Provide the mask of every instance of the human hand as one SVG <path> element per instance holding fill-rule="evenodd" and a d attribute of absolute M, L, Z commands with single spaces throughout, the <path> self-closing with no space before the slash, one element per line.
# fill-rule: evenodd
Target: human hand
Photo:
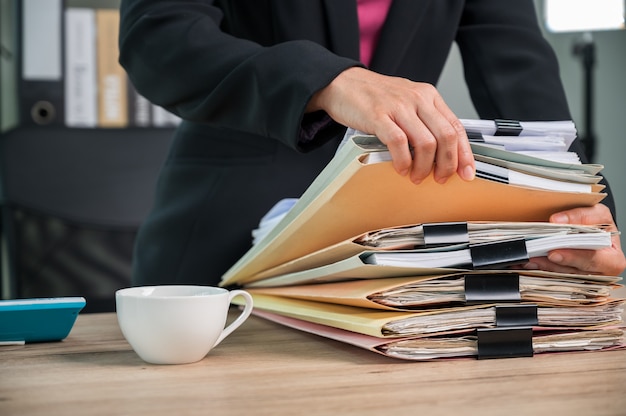
<path fill-rule="evenodd" d="M 626 259 L 621 247 L 620 235 L 614 235 L 612 238 L 613 246 L 597 250 L 563 249 L 551 251 L 547 257 L 533 258 L 523 267 L 527 269 L 537 269 L 565 273 L 588 274 L 599 274 L 611 276 L 619 276 L 626 268 Z M 609 225 L 608 231 L 618 231 L 609 208 L 602 204 L 597 204 L 592 207 L 577 208 L 553 214 L 550 218 L 550 222 L 556 223 L 594 225 L 603 224 Z"/>
<path fill-rule="evenodd" d="M 475 168 L 474 159 L 464 127 L 431 84 L 414 82 L 407 79 L 382 75 L 363 68 L 355 67 L 346 70 L 339 75 L 325 88 L 315 94 L 307 107 L 307 111 L 324 110 L 332 118 L 339 123 L 378 137 L 389 149 L 395 170 L 402 176 L 409 174 L 412 181 L 417 184 L 424 180 L 434 168 L 434 178 L 439 183 L 444 183 L 456 172 L 464 180 L 472 180 L 475 176 Z"/>

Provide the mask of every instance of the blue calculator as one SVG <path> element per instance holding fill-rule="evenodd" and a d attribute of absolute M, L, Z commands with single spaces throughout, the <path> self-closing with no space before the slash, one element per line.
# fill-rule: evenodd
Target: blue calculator
<path fill-rule="evenodd" d="M 87 303 L 83 297 L 56 297 L 54 298 L 43 298 L 0 300 L 0 343 L 17 343 L 22 342 L 27 343 L 36 342 L 59 341 L 65 339 L 69 334 L 79 313 Z"/>

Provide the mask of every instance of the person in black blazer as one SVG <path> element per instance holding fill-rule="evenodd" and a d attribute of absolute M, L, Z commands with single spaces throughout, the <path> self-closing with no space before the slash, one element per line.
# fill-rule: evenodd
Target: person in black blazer
<path fill-rule="evenodd" d="M 133 284 L 218 284 L 222 274 L 250 248 L 252 231 L 262 217 L 280 198 L 299 197 L 332 157 L 347 125 L 378 136 L 390 149 L 396 170 L 418 184 L 433 168 L 436 180 L 443 183 L 454 173 L 469 181 L 474 177 L 474 163 L 463 127 L 434 88 L 454 41 L 460 46 L 469 94 L 481 119 L 550 120 L 571 119 L 553 51 L 541 35 L 532 0 L 506 2 L 499 0 L 392 0 L 369 66 L 360 61 L 358 0 L 121 0 L 120 61 L 137 90 L 149 100 L 182 117 L 169 155 L 160 173 L 153 209 L 138 233 L 133 263 Z M 548 258 L 532 259 L 528 266 L 550 270 L 618 274 L 626 268 L 626 262 L 617 237 L 613 248 L 596 252 L 561 250 Z M 615 229 L 613 200 L 610 196 L 601 204 L 553 215 L 553 221 L 611 223 Z M 578 141 L 572 147 L 585 159 Z M 411 159 L 409 145 L 415 149 L 416 158 Z"/>

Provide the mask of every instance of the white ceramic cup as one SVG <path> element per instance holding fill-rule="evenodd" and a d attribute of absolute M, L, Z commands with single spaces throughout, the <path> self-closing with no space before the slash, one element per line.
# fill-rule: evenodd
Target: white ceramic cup
<path fill-rule="evenodd" d="M 205 357 L 208 353 L 247 319 L 252 311 L 253 301 L 249 293 L 242 290 L 228 290 L 217 287 L 182 285 L 134 287 L 121 289 L 116 292 L 116 308 L 119 326 L 124 336 L 134 350 L 144 361 L 155 364 L 181 364 L 197 362 Z M 245 306 L 242 312 L 229 326 L 225 328 L 230 303 L 235 296 L 242 296 L 245 300 Z"/>

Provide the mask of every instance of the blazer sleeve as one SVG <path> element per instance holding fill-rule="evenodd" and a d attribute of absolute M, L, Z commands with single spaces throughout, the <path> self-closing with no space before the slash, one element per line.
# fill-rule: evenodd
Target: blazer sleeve
<path fill-rule="evenodd" d="M 532 0 L 517 0 L 514 5 L 500 0 L 468 0 L 462 17 L 456 39 L 463 59 L 465 75 L 472 99 L 481 118 L 500 118 L 505 117 L 526 120 L 565 120 L 571 118 L 559 72 L 558 61 L 552 49 L 543 36 L 538 25 L 536 14 Z"/>
<path fill-rule="evenodd" d="M 165 108 L 186 120 L 209 123 L 215 127 L 254 134 L 278 140 L 292 147 L 297 147 L 302 128 L 305 107 L 313 94 L 328 84 L 343 70 L 360 64 L 353 60 L 337 56 L 318 44 L 305 40 L 297 40 L 266 46 L 227 34 L 220 28 L 223 18 L 222 10 L 210 2 L 197 0 L 123 0 L 121 4 L 120 43 L 120 63 L 126 70 L 135 88 L 152 102 Z M 320 117 L 306 116 L 306 120 L 317 121 Z"/>
<path fill-rule="evenodd" d="M 473 102 L 480 117 L 488 119 L 500 118 L 524 120 L 570 120 L 571 116 L 565 93 L 560 76 L 558 63 L 555 53 L 543 36 L 538 24 L 536 11 L 532 0 L 519 0 L 514 3 L 498 0 L 467 0 L 456 38 L 462 56 L 466 81 Z M 613 197 L 607 182 L 603 180 L 608 195 L 603 202 L 609 207 L 615 217 L 615 207 Z M 588 162 L 583 150 L 580 140 L 576 139 L 570 149 L 578 154 L 583 162 Z"/>

